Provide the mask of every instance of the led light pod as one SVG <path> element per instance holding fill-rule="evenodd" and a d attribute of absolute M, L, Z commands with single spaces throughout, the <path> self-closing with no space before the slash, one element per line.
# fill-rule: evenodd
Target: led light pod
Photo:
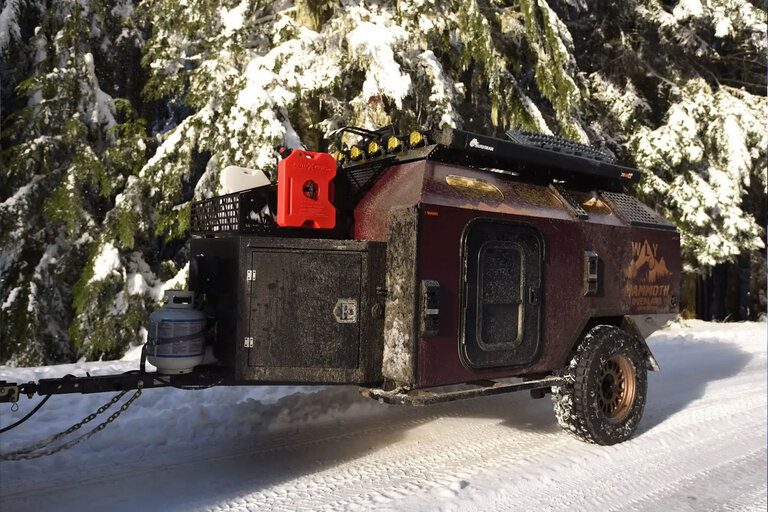
<path fill-rule="evenodd" d="M 369 157 L 373 157 L 381 155 L 382 151 L 382 149 L 380 145 L 375 141 L 371 141 L 368 146 L 367 156 Z"/>
<path fill-rule="evenodd" d="M 419 147 L 426 145 L 426 140 L 424 136 L 421 132 L 417 131 L 412 131 L 409 136 L 409 145 L 414 148 Z"/>
<path fill-rule="evenodd" d="M 394 152 L 398 152 L 402 150 L 403 144 L 399 138 L 395 136 L 390 136 L 387 142 L 387 151 L 392 153 Z"/>

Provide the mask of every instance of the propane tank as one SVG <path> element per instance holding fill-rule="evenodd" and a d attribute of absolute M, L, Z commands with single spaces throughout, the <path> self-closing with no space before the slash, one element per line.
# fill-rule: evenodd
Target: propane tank
<path fill-rule="evenodd" d="M 190 292 L 178 290 L 166 290 L 165 295 L 167 301 L 163 308 L 150 314 L 146 351 L 148 362 L 157 367 L 158 373 L 167 374 L 182 374 L 191 372 L 193 368 L 202 362 L 204 355 L 205 329 L 206 319 L 204 314 L 194 308 L 194 292 Z"/>

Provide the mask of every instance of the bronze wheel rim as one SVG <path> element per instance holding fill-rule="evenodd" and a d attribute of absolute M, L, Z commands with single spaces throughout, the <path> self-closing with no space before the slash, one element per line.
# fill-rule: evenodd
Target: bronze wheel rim
<path fill-rule="evenodd" d="M 599 383 L 599 405 L 606 418 L 612 422 L 621 422 L 630 414 L 636 393 L 636 381 L 634 367 L 628 358 L 621 354 L 616 354 L 606 361 L 602 368 Z"/>

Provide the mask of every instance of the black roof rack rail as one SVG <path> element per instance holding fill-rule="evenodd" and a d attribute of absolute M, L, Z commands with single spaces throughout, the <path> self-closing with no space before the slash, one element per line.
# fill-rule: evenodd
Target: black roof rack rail
<path fill-rule="evenodd" d="M 546 182 L 563 181 L 575 186 L 583 185 L 618 191 L 626 184 L 637 183 L 642 174 L 639 170 L 615 164 L 613 155 L 605 151 L 561 138 L 539 134 L 511 131 L 506 134 L 513 140 L 505 140 L 456 129 L 446 129 L 430 132 L 430 142 L 436 143 L 435 149 L 427 158 L 446 162 L 477 167 L 494 168 L 519 173 L 523 179 Z"/>
<path fill-rule="evenodd" d="M 502 171 L 499 176 L 511 173 L 516 179 L 545 184 L 565 184 L 568 188 L 597 189 L 620 192 L 625 184 L 637 183 L 641 179 L 642 171 L 616 164 L 614 155 L 605 150 L 554 136 L 522 131 L 508 131 L 506 140 L 456 129 L 445 129 L 424 133 L 425 139 L 420 146 L 393 153 L 385 153 L 377 157 L 340 164 L 337 182 L 348 194 L 347 202 L 354 205 L 373 185 L 388 167 L 416 160 L 430 160 L 487 170 Z M 395 132 L 391 126 L 369 134 L 382 134 Z M 358 134 L 355 130 L 343 129 Z"/>

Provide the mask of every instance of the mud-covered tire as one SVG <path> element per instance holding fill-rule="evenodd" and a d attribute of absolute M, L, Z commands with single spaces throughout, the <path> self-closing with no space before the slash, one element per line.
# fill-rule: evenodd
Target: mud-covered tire
<path fill-rule="evenodd" d="M 559 373 L 567 380 L 565 385 L 552 387 L 552 398 L 555 414 L 561 427 L 575 437 L 584 441 L 604 445 L 612 445 L 626 440 L 633 435 L 641 419 L 646 399 L 647 387 L 647 369 L 639 342 L 631 335 L 614 326 L 600 325 L 590 330 L 580 343 L 568 366 Z"/>

